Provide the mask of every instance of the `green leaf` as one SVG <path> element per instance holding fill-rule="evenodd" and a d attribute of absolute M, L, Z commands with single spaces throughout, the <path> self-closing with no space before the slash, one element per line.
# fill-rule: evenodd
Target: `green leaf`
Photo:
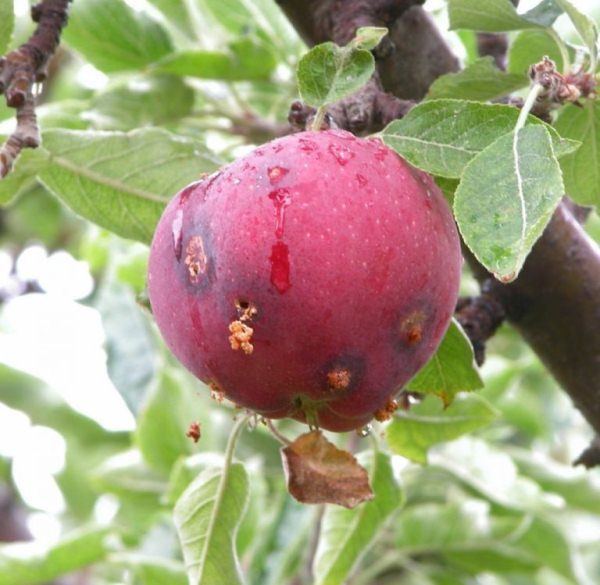
<path fill-rule="evenodd" d="M 298 34 L 275 1 L 271 0 L 197 0 L 203 17 L 210 15 L 214 18 L 217 24 L 222 26 L 235 37 L 247 34 L 249 30 L 259 35 L 261 39 L 274 48 L 281 57 L 289 55 L 295 56 L 302 44 L 298 38 Z"/>
<path fill-rule="evenodd" d="M 392 122 L 383 130 L 382 137 L 384 142 L 415 166 L 432 174 L 448 178 L 460 178 L 467 164 L 478 154 L 500 137 L 512 131 L 517 122 L 519 111 L 512 106 L 450 99 L 429 100 L 416 106 L 403 119 Z M 528 116 L 527 121 L 528 125 L 543 125 L 551 135 L 556 156 L 559 157 L 575 151 L 579 144 L 570 140 L 562 139 L 554 129 L 533 116 Z"/>
<path fill-rule="evenodd" d="M 87 114 L 94 122 L 95 126 L 102 129 L 132 129 L 145 126 L 165 124 L 189 115 L 193 109 L 194 101 L 194 91 L 179 77 L 163 75 L 137 77 L 118 82 L 95 96 L 91 105 L 91 111 Z"/>
<path fill-rule="evenodd" d="M 0 546 L 0 585 L 34 585 L 51 581 L 61 576 L 89 566 L 105 558 L 109 550 L 108 544 L 110 532 L 108 528 L 95 527 L 69 534 L 51 547 L 41 550 L 38 544 L 33 542 L 3 545 Z"/>
<path fill-rule="evenodd" d="M 298 65 L 297 76 L 299 90 L 302 101 L 309 106 L 321 107 L 339 100 L 355 92 L 368 82 L 375 70 L 375 61 L 373 56 L 369 51 L 362 49 L 354 49 L 350 46 L 346 47 L 340 47 L 330 41 L 316 46 L 303 56 Z"/>
<path fill-rule="evenodd" d="M 498 573 L 513 573 L 528 566 L 532 570 L 538 570 L 543 567 L 549 567 L 572 582 L 577 582 L 569 544 L 563 534 L 551 522 L 538 518 L 525 517 L 517 528 L 504 539 L 498 539 L 492 542 L 472 543 L 464 549 L 450 547 L 443 554 L 450 562 L 466 569 L 470 572 L 477 573 L 488 571 Z"/>
<path fill-rule="evenodd" d="M 597 61 L 598 51 L 598 43 L 599 33 L 597 25 L 592 18 L 582 12 L 569 0 L 555 0 L 569 17 L 578 33 L 589 51 L 591 59 L 591 71 L 595 70 Z"/>
<path fill-rule="evenodd" d="M 450 404 L 458 392 L 475 390 L 484 386 L 474 362 L 473 351 L 470 342 L 459 324 L 453 319 L 439 347 L 429 361 L 408 384 L 408 390 L 426 394 L 435 394 L 441 397 L 446 405 Z"/>
<path fill-rule="evenodd" d="M 249 480 L 243 464 L 235 463 L 228 467 L 206 470 L 187 488 L 177 503 L 174 510 L 174 519 L 181 543 L 190 585 L 234 585 L 244 583 L 235 549 L 235 537 L 246 507 L 249 495 Z"/>
<path fill-rule="evenodd" d="M 598 516 L 600 515 L 600 477 L 594 475 L 581 468 L 574 469 L 572 465 L 560 463 L 555 459 L 545 455 L 538 451 L 534 452 L 528 449 L 509 447 L 508 452 L 522 474 L 530 477 L 546 491 L 560 495 L 570 507 L 585 511 Z"/>
<path fill-rule="evenodd" d="M 567 194 L 579 204 L 600 206 L 600 99 L 586 101 L 582 108 L 570 105 L 563 108 L 556 123 L 556 129 L 564 136 L 568 138 L 575 138 L 582 142 L 580 148 L 574 153 L 564 157 L 560 162 Z"/>
<path fill-rule="evenodd" d="M 150 319 L 137 303 L 130 288 L 110 279 L 102 285 L 97 298 L 96 307 L 101 314 L 106 337 L 107 363 L 109 377 L 127 404 L 133 414 L 137 415 L 152 385 L 157 383 L 155 379 L 158 374 L 161 363 L 158 347 L 151 330 Z"/>
<path fill-rule="evenodd" d="M 191 40 L 196 41 L 201 40 L 195 28 L 193 3 L 186 0 L 149 0 L 149 2 L 157 8 L 164 16 L 168 21 Z"/>
<path fill-rule="evenodd" d="M 198 401 L 194 401 L 194 396 L 182 382 L 181 377 L 177 377 L 174 371 L 166 369 L 148 398 L 138 417 L 138 423 L 135 436 L 137 444 L 144 458 L 149 465 L 158 470 L 167 473 L 181 456 L 191 453 L 193 443 L 186 435 L 186 431 L 194 416 L 194 408 L 199 406 Z"/>
<path fill-rule="evenodd" d="M 395 480 L 389 456 L 383 453 L 374 453 L 362 453 L 358 460 L 368 469 L 372 488 L 375 494 L 374 499 L 350 510 L 337 506 L 327 506 L 324 514 L 318 548 L 316 553 L 314 572 L 316 585 L 342 585 L 347 582 L 348 576 L 372 543 L 391 515 L 402 503 L 403 495 Z"/>
<path fill-rule="evenodd" d="M 429 503 L 407 507 L 395 522 L 395 542 L 401 554 L 417 554 L 437 551 L 442 552 L 452 547 L 461 547 L 469 543 L 473 545 L 485 538 L 489 539 L 492 535 L 489 514 L 489 504 L 484 501 L 466 497 L 461 502 Z"/>
<path fill-rule="evenodd" d="M 372 50 L 378 46 L 381 41 L 388 33 L 388 29 L 384 27 L 361 27 L 356 30 L 354 39 L 350 43 L 350 47 L 359 49 Z"/>
<path fill-rule="evenodd" d="M 540 27 L 547 28 L 551 27 L 555 20 L 563 13 L 563 9 L 559 5 L 556 0 L 543 0 L 521 16 L 527 21 L 540 25 Z"/>
<path fill-rule="evenodd" d="M 163 476 L 152 470 L 145 464 L 139 451 L 135 449 L 131 449 L 108 458 L 95 470 L 93 477 L 96 484 L 103 490 L 125 497 L 147 497 L 152 500 L 158 500 L 168 486 Z"/>
<path fill-rule="evenodd" d="M 441 402 L 432 396 L 427 397 L 420 403 L 411 407 L 407 412 L 397 412 L 392 422 L 386 429 L 386 436 L 389 446 L 392 451 L 417 463 L 427 464 L 427 451 L 435 444 L 453 440 L 463 435 L 488 425 L 498 416 L 498 412 L 485 400 L 477 395 L 458 396 L 449 407 L 444 408 Z"/>
<path fill-rule="evenodd" d="M 445 483 L 450 483 L 454 477 L 471 490 L 483 496 L 492 502 L 509 510 L 530 512 L 555 511 L 556 500 L 548 501 L 539 486 L 532 480 L 519 474 L 514 462 L 501 445 L 497 447 L 471 435 L 466 435 L 448 444 L 440 446 L 429 454 L 429 470 L 445 470 L 450 476 L 437 479 Z"/>
<path fill-rule="evenodd" d="M 76 411 L 64 401 L 59 392 L 52 389 L 39 379 L 0 364 L 0 401 L 13 409 L 19 410 L 27 414 L 32 424 L 46 426 L 56 430 L 68 439 L 76 439 L 88 448 L 93 446 L 99 447 L 103 444 L 110 444 L 118 447 L 124 444 L 128 433 L 113 433 L 108 431 L 95 421 Z"/>
<path fill-rule="evenodd" d="M 564 188 L 560 168 L 553 151 L 551 138 L 545 127 L 531 125 L 503 136 L 488 147 L 468 164 L 456 192 L 454 206 L 456 220 L 465 242 L 481 263 L 498 278 L 504 282 L 510 282 L 516 278 L 533 245 L 540 236 L 564 193 Z"/>
<path fill-rule="evenodd" d="M 565 65 L 560 50 L 554 37 L 544 30 L 531 30 L 519 33 L 509 47 L 508 58 L 508 70 L 510 73 L 527 75 L 531 65 L 540 62 L 543 57 L 547 56 L 556 63 L 558 71 L 563 71 Z"/>
<path fill-rule="evenodd" d="M 439 554 L 451 565 L 465 569 L 473 575 L 485 572 L 507 574 L 536 572 L 542 567 L 550 567 L 570 580 L 574 578 L 573 564 L 567 540 L 550 522 L 527 515 L 523 517 L 514 516 L 495 518 L 491 516 L 489 503 L 481 500 L 466 499 L 459 503 L 425 504 L 408 508 L 399 518 L 396 527 L 396 544 L 401 554 L 410 555 Z"/>
<path fill-rule="evenodd" d="M 150 242 L 155 226 L 166 204 L 179 189 L 199 178 L 202 172 L 213 170 L 218 166 L 200 143 L 174 135 L 159 129 L 141 129 L 129 133 L 111 132 L 89 132 L 52 130 L 44 133 L 44 145 L 51 155 L 51 163 L 41 174 L 42 181 L 49 190 L 83 217 L 124 237 L 138 240 L 146 243 Z"/>
<path fill-rule="evenodd" d="M 188 580 L 183 564 L 169 559 L 158 558 L 153 556 L 131 553 L 112 554 L 107 561 L 109 566 L 130 571 L 136 578 L 135 582 L 139 585 L 188 585 Z"/>
<path fill-rule="evenodd" d="M 515 8 L 510 0 L 448 0 L 448 8 L 450 24 L 450 29 L 466 29 L 487 32 L 499 32 L 548 26 L 545 24 L 541 25 L 534 20 L 529 20 L 525 17 L 518 14 Z M 539 19 L 539 15 L 534 12 L 534 19 Z"/>
<path fill-rule="evenodd" d="M 156 64 L 156 69 L 162 72 L 205 79 L 215 79 L 228 81 L 251 80 L 268 80 L 278 63 L 271 49 L 248 39 L 239 39 L 229 44 L 230 52 L 223 52 L 203 50 L 187 50 L 174 53 Z"/>
<path fill-rule="evenodd" d="M 34 150 L 30 149 L 24 150 L 17 159 L 13 168 L 7 176 L 0 180 L 0 205 L 5 204 L 10 202 L 27 191 L 36 184 L 37 173 L 41 171 L 48 162 L 48 156 L 42 147 Z M 0 144 L 4 142 L 4 139 L 0 137 Z"/>
<path fill-rule="evenodd" d="M 0 56 L 6 53 L 12 38 L 14 26 L 14 11 L 13 2 L 9 0 L 4 0 L 0 2 Z"/>
<path fill-rule="evenodd" d="M 507 95 L 529 84 L 529 78 L 525 75 L 506 73 L 496 67 L 492 58 L 488 56 L 478 59 L 457 73 L 448 73 L 435 80 L 428 92 L 426 99 L 454 98 L 485 101 Z"/>
<path fill-rule="evenodd" d="M 144 12 L 134 10 L 121 0 L 87 0 L 83 2 L 74 2 L 70 10 L 69 23 L 64 32 L 64 38 L 70 46 L 79 52 L 93 65 L 104 72 L 114 72 L 128 70 L 139 70 L 169 54 L 172 49 L 171 41 L 163 27 Z"/>

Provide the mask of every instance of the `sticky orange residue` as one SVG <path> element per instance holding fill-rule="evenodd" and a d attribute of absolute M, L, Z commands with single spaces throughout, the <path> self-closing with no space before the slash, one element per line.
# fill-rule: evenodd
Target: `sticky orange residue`
<path fill-rule="evenodd" d="M 254 348 L 251 341 L 254 330 L 240 320 L 236 320 L 229 324 L 229 330 L 231 334 L 229 337 L 229 341 L 233 350 L 237 350 L 241 349 L 247 356 L 253 353 Z"/>
<path fill-rule="evenodd" d="M 339 391 L 344 390 L 348 388 L 350 384 L 352 376 L 350 371 L 345 368 L 337 368 L 327 373 L 327 380 L 328 388 L 333 391 Z"/>
<path fill-rule="evenodd" d="M 390 398 L 382 408 L 378 410 L 374 413 L 374 417 L 377 421 L 382 422 L 390 420 L 394 413 L 399 407 L 398 403 L 394 398 Z"/>

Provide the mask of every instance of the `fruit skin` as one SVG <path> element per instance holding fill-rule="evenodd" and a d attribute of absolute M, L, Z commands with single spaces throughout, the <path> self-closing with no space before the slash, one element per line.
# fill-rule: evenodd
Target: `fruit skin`
<path fill-rule="evenodd" d="M 450 210 L 430 176 L 416 170 L 376 139 L 361 139 L 341 130 L 298 133 L 270 142 L 212 175 L 181 190 L 168 205 L 156 229 L 149 261 L 148 288 L 155 319 L 171 351 L 190 371 L 237 404 L 271 418 L 293 417 L 335 432 L 363 427 L 379 411 L 389 410 L 390 400 L 433 354 L 448 325 L 456 303 L 462 261 L 458 236 Z"/>

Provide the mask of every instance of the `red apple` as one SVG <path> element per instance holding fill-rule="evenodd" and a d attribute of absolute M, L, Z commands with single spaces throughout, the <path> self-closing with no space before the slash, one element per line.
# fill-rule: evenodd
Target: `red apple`
<path fill-rule="evenodd" d="M 376 139 L 360 139 L 343 130 L 298 133 L 270 142 L 212 175 L 186 187 L 173 198 L 159 222 L 151 248 L 148 281 L 150 299 L 155 319 L 171 351 L 190 371 L 237 404 L 270 418 L 291 417 L 334 432 L 361 428 L 374 417 L 384 418 L 393 407 L 393 397 L 432 356 L 448 325 L 456 303 L 461 265 L 459 240 L 452 215 L 439 189 L 428 175 L 415 169 Z"/>

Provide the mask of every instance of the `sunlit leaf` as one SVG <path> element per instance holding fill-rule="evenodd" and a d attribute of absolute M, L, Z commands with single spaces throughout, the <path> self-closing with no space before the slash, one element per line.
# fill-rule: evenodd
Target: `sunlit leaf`
<path fill-rule="evenodd" d="M 330 41 L 316 46 L 303 56 L 298 65 L 297 75 L 299 91 L 302 99 L 307 105 L 318 107 L 329 104 L 348 96 L 364 85 L 371 77 L 375 69 L 375 63 L 373 55 L 365 49 L 354 49 L 350 46 L 340 47 Z"/>
<path fill-rule="evenodd" d="M 532 125 L 505 135 L 489 146 L 468 164 L 456 192 L 454 203 L 455 216 L 464 241 L 482 264 L 498 278 L 506 282 L 514 280 L 520 271 L 526 258 L 535 242 L 541 235 L 564 193 L 564 189 L 560 167 L 554 155 L 551 138 L 545 127 Z"/>
<path fill-rule="evenodd" d="M 598 27 L 593 19 L 579 10 L 570 0 L 554 0 L 564 11 L 568 15 L 579 35 L 590 52 L 592 63 L 592 70 L 597 62 L 599 32 Z"/>
<path fill-rule="evenodd" d="M 450 24 L 450 29 L 467 29 L 488 32 L 498 32 L 550 26 L 561 12 L 556 6 L 553 0 L 546 0 L 539 6 L 527 13 L 520 15 L 510 0 L 449 0 L 448 5 Z"/>
<path fill-rule="evenodd" d="M 119 553 L 111 555 L 108 559 L 108 566 L 129 571 L 135 576 L 139 585 L 188 585 L 188 581 L 185 569 L 182 563 L 168 559 L 158 558 L 154 556 L 129 553 Z"/>
<path fill-rule="evenodd" d="M 446 74 L 436 79 L 430 87 L 426 99 L 454 98 L 484 101 L 507 95 L 529 84 L 529 78 L 524 74 L 507 73 L 497 68 L 491 57 L 482 57 L 458 72 Z"/>
<path fill-rule="evenodd" d="M 351 571 L 359 563 L 361 558 L 367 551 L 379 532 L 402 502 L 402 494 L 393 473 L 389 456 L 382 453 L 369 452 L 360 457 L 360 461 L 369 472 L 370 479 L 374 494 L 374 499 L 352 510 L 331 506 L 326 509 L 322 522 L 321 533 L 315 559 L 314 572 L 316 585 L 344 585 Z"/>
<path fill-rule="evenodd" d="M 512 73 L 525 75 L 528 73 L 530 66 L 541 61 L 544 56 L 548 56 L 551 60 L 555 62 L 558 71 L 563 71 L 564 67 L 563 59 L 555 38 L 550 34 L 544 30 L 530 30 L 519 33 L 509 47 L 508 58 L 508 71 Z"/>
<path fill-rule="evenodd" d="M 156 224 L 165 205 L 178 190 L 195 180 L 204 172 L 214 169 L 218 166 L 201 144 L 185 138 L 175 136 L 163 130 L 148 128 L 127 133 L 115 132 L 87 132 L 52 130 L 44 134 L 44 145 L 51 156 L 51 164 L 41 174 L 41 179 L 48 189 L 80 215 L 122 236 L 148 243 L 151 239 Z"/>
<path fill-rule="evenodd" d="M 0 545 L 0 585 L 35 585 L 49 582 L 60 576 L 89 566 L 105 558 L 109 551 L 109 542 L 110 528 L 101 527 L 95 527 L 69 534 L 52 546 L 47 548 L 42 548 L 36 543 L 23 543 Z"/>
<path fill-rule="evenodd" d="M 235 537 L 247 504 L 249 489 L 249 480 L 244 466 L 238 462 L 224 468 L 215 468 L 203 471 L 184 492 L 175 506 L 174 519 L 182 546 L 184 559 L 190 585 L 232 585 L 241 584 L 243 580 L 235 547 Z"/>
<path fill-rule="evenodd" d="M 426 464 L 428 449 L 436 444 L 455 439 L 462 435 L 486 426 L 498 416 L 498 412 L 486 401 L 475 395 L 474 396 L 458 396 L 449 407 L 444 408 L 440 400 L 433 397 L 427 397 L 420 403 L 411 407 L 409 411 L 400 411 L 396 413 L 392 422 L 386 429 L 386 436 L 390 449 L 396 453 L 418 463 Z"/>
<path fill-rule="evenodd" d="M 87 0 L 83 2 L 74 2 L 70 10 L 69 23 L 64 32 L 64 39 L 97 68 L 105 72 L 113 72 L 127 70 L 139 70 L 169 53 L 172 49 L 170 38 L 162 26 L 145 12 L 133 10 L 127 3 L 120 0 Z"/>
<path fill-rule="evenodd" d="M 200 406 L 193 393 L 173 371 L 164 370 L 146 401 L 139 415 L 136 433 L 136 441 L 145 460 L 153 467 L 164 472 L 168 472 L 180 457 L 192 452 L 194 443 L 185 435 L 189 425 L 195 418 L 194 407 Z"/>
<path fill-rule="evenodd" d="M 472 347 L 462 328 L 456 321 L 452 320 L 448 329 L 438 348 L 427 364 L 422 368 L 408 384 L 408 390 L 426 394 L 435 394 L 441 397 L 446 405 L 450 404 L 458 392 L 475 390 L 481 388 L 483 384 L 475 364 Z"/>
<path fill-rule="evenodd" d="M 414 165 L 421 169 L 438 176 L 449 178 L 460 178 L 466 166 L 472 159 L 500 137 L 512 131 L 518 119 L 519 111 L 511 106 L 450 99 L 429 100 L 412 108 L 405 117 L 390 124 L 383 130 L 382 137 L 385 143 Z M 567 139 L 562 139 L 554 129 L 533 116 L 528 116 L 527 125 L 541 125 L 548 130 L 551 137 L 555 156 L 560 157 L 575 151 L 580 143 Z"/>
<path fill-rule="evenodd" d="M 137 303 L 130 288 L 108 278 L 100 289 L 95 305 L 101 314 L 106 337 L 106 344 L 108 373 L 113 383 L 124 399 L 132 413 L 137 414 L 158 373 L 161 363 L 158 345 L 151 330 L 150 320 Z"/>
<path fill-rule="evenodd" d="M 190 49 L 174 53 L 156 64 L 156 69 L 162 72 L 205 79 L 213 79 L 230 81 L 249 80 L 264 80 L 269 79 L 277 64 L 275 56 L 270 48 L 246 39 L 240 39 L 230 44 L 228 52 Z"/>
<path fill-rule="evenodd" d="M 566 192 L 575 201 L 583 205 L 591 205 L 600 206 L 600 100 L 587 100 L 582 108 L 571 105 L 564 107 L 556 123 L 557 130 L 567 138 L 576 138 L 582 142 L 580 148 L 572 154 L 561 159 L 560 164 L 562 170 Z"/>

